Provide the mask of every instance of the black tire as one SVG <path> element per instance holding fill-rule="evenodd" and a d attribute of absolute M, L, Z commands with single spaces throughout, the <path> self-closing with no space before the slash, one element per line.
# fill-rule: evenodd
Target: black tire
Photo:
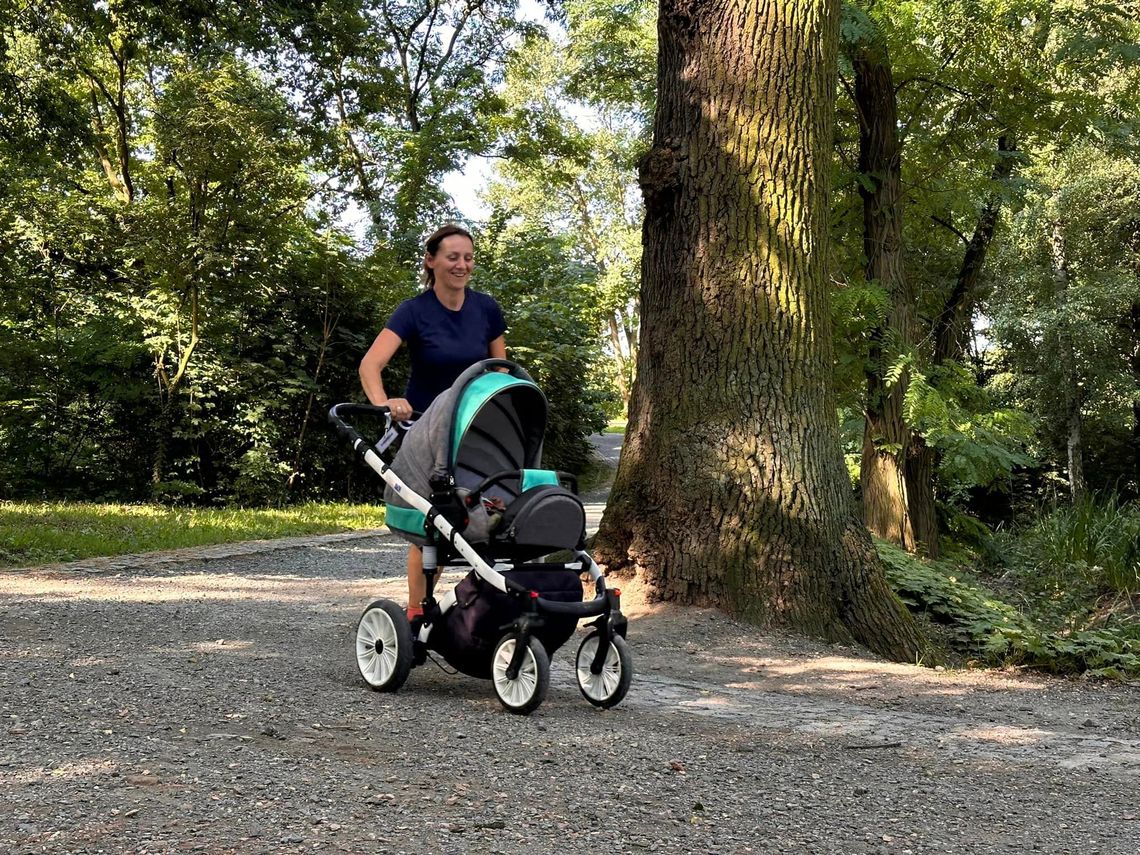
<path fill-rule="evenodd" d="M 550 660 L 542 644 L 534 637 L 529 638 L 527 651 L 524 655 L 518 675 L 512 680 L 505 675 L 518 641 L 518 635 L 507 634 L 496 645 L 492 661 L 491 677 L 495 693 L 505 709 L 514 714 L 527 715 L 534 711 L 543 701 L 548 693 L 550 677 Z"/>
<path fill-rule="evenodd" d="M 601 635 L 595 628 L 583 641 L 578 650 L 575 661 L 578 686 L 584 697 L 595 706 L 608 709 L 619 703 L 627 695 L 633 677 L 632 658 L 624 638 L 616 634 L 612 639 L 600 674 L 592 674 L 590 669 Z"/>
<path fill-rule="evenodd" d="M 366 608 L 358 622 L 356 632 L 356 662 L 363 681 L 373 690 L 383 692 L 395 692 L 405 683 L 411 670 L 413 657 L 413 642 L 411 630 L 405 610 L 390 600 L 382 599 L 372 603 Z"/>

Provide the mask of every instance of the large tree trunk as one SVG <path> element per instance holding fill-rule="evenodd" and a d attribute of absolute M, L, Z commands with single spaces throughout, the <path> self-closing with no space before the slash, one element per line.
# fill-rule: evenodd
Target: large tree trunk
<path fill-rule="evenodd" d="M 646 205 L 641 299 L 643 328 L 626 444 L 596 545 L 598 558 L 612 570 L 635 570 L 657 599 L 713 605 L 752 620 L 789 626 L 830 640 L 857 640 L 886 655 L 912 661 L 919 647 L 914 623 L 889 588 L 849 494 L 835 415 L 827 278 L 828 206 L 838 20 L 838 2 L 662 0 L 659 18 L 658 102 L 652 147 L 640 166 Z"/>
<path fill-rule="evenodd" d="M 851 56 L 855 77 L 855 98 L 860 120 L 860 194 L 863 204 L 865 279 L 878 282 L 889 295 L 891 309 L 882 327 L 874 331 L 868 369 L 864 436 L 860 475 L 864 521 L 873 534 L 911 550 L 938 556 L 938 535 L 934 493 L 933 470 L 920 455 L 912 454 L 912 446 L 922 444 L 903 418 L 903 404 L 908 382 L 907 371 L 892 385 L 885 380 L 892 353 L 883 349 L 886 340 L 912 349 L 916 342 L 915 297 L 903 266 L 902 144 L 899 139 L 895 90 L 886 45 L 871 37 L 852 45 Z"/>

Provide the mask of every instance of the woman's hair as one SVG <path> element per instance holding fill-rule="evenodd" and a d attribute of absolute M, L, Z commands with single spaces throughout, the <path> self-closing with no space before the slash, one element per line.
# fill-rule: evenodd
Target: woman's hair
<path fill-rule="evenodd" d="M 474 244 L 473 238 L 469 231 L 456 224 L 447 224 L 438 229 L 427 238 L 425 247 L 427 255 L 434 257 L 438 251 L 441 243 L 447 237 L 458 235 L 466 238 Z M 432 288 L 434 284 L 434 272 L 424 261 L 422 281 L 425 290 Z"/>

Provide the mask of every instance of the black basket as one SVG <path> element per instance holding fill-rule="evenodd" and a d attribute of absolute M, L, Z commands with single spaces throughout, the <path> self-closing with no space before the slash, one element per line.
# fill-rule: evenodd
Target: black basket
<path fill-rule="evenodd" d="M 443 625 L 434 629 L 429 637 L 429 647 L 440 653 L 451 666 L 470 676 L 486 679 L 490 677 L 495 645 L 506 631 L 504 627 L 514 621 L 525 607 L 525 601 L 500 591 L 484 581 L 473 570 L 456 587 L 457 602 L 444 616 Z M 537 592 L 545 599 L 561 602 L 582 602 L 583 588 L 580 576 L 576 571 L 560 568 L 551 570 L 523 569 L 508 571 L 503 574 L 517 583 Z M 553 655 L 574 633 L 579 618 L 571 615 L 543 614 L 543 626 L 535 628 L 533 634 L 542 644 L 548 654 Z"/>

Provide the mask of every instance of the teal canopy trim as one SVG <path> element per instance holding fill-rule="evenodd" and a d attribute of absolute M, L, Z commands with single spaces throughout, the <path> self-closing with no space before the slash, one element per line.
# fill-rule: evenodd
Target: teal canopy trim
<path fill-rule="evenodd" d="M 532 487 L 542 485 L 558 485 L 559 481 L 557 473 L 550 470 L 528 469 L 523 469 L 520 487 L 520 492 L 524 492 Z"/>
<path fill-rule="evenodd" d="M 425 514 L 413 508 L 406 508 L 388 505 L 386 509 L 386 516 L 385 521 L 389 528 L 416 535 L 424 535 Z"/>

